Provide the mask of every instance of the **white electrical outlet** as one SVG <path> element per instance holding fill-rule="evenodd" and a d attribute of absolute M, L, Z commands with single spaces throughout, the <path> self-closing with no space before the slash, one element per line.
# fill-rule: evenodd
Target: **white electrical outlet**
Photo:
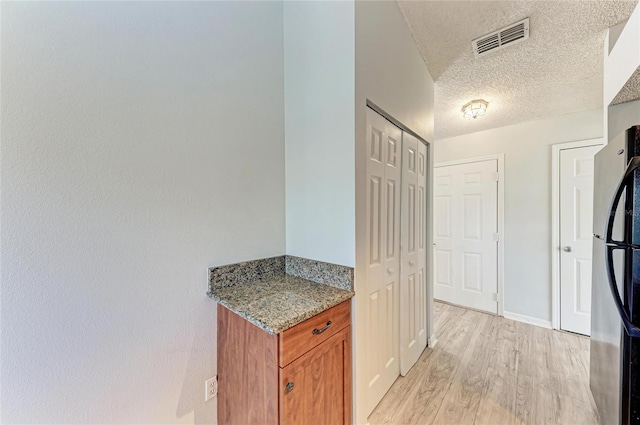
<path fill-rule="evenodd" d="M 217 376 L 215 376 L 205 381 L 205 401 L 208 401 L 213 398 L 217 396 L 218 389 L 217 380 Z"/>

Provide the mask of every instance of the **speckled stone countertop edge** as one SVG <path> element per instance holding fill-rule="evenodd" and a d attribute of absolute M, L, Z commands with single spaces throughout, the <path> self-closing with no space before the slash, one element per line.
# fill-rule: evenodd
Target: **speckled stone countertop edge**
<path fill-rule="evenodd" d="M 345 291 L 345 294 L 333 299 L 325 304 L 306 311 L 298 315 L 294 318 L 290 320 L 284 325 L 280 327 L 273 327 L 259 320 L 243 311 L 236 308 L 232 305 L 214 294 L 210 292 L 207 293 L 208 297 L 220 304 L 234 313 L 240 316 L 261 329 L 270 334 L 277 335 L 316 315 L 321 313 L 339 304 L 352 298 L 356 293 L 352 291 L 348 292 Z"/>

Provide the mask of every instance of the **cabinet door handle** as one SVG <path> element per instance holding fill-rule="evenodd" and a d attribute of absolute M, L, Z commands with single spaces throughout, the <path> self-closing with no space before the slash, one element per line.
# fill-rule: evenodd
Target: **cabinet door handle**
<path fill-rule="evenodd" d="M 331 320 L 330 322 L 329 320 L 325 326 L 319 329 L 313 329 L 312 333 L 315 335 L 321 334 L 322 333 L 328 329 L 332 324 Z"/>
<path fill-rule="evenodd" d="M 294 383 L 292 382 L 288 382 L 286 383 L 285 392 L 287 393 L 291 392 L 294 388 Z"/>

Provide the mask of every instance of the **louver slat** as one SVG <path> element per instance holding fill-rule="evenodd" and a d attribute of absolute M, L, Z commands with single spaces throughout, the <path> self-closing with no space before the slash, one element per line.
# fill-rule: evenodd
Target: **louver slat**
<path fill-rule="evenodd" d="M 478 52 L 483 52 L 491 50 L 499 46 L 500 45 L 499 34 L 495 34 L 477 41 L 477 48 Z"/>
<path fill-rule="evenodd" d="M 524 29 L 524 24 L 521 23 L 514 26 L 500 32 L 501 36 L 505 36 L 516 33 L 523 33 Z"/>
<path fill-rule="evenodd" d="M 500 32 L 500 41 L 502 45 L 515 41 L 519 39 L 524 38 L 525 34 L 524 28 L 524 24 L 521 23 L 516 26 Z"/>

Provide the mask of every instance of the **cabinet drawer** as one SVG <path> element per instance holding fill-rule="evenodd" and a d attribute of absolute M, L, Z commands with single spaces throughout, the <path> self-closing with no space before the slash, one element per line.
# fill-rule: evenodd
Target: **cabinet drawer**
<path fill-rule="evenodd" d="M 285 331 L 279 335 L 279 366 L 283 367 L 337 333 L 350 324 L 350 299 L 342 303 L 308 319 L 301 323 Z"/>

